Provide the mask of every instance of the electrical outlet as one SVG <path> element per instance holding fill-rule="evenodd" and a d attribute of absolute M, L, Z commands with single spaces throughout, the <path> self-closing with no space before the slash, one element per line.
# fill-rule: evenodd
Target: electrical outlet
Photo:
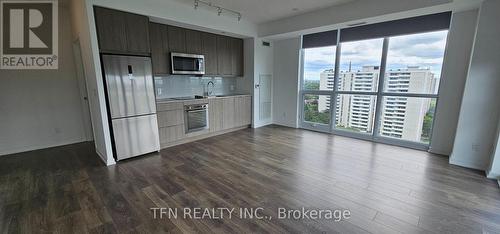
<path fill-rule="evenodd" d="M 231 91 L 234 91 L 234 87 L 235 89 L 234 85 L 231 85 L 230 88 Z"/>
<path fill-rule="evenodd" d="M 282 120 L 286 120 L 286 114 L 284 111 L 282 114 Z"/>

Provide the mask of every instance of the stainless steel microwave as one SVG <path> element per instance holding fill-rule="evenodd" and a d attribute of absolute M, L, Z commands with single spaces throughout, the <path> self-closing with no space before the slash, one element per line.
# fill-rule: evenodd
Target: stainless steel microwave
<path fill-rule="evenodd" d="M 204 55 L 189 54 L 181 53 L 171 53 L 171 58 L 172 74 L 184 74 L 197 75 L 201 75 L 205 74 L 205 60 Z"/>

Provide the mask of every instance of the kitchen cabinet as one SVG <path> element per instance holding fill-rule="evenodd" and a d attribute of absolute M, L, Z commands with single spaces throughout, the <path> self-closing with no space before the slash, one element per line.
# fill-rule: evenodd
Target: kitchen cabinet
<path fill-rule="evenodd" d="M 150 41 L 153 72 L 154 75 L 165 75 L 170 74 L 170 59 L 168 43 L 168 28 L 166 25 L 154 23 L 150 23 L 149 25 Z"/>
<path fill-rule="evenodd" d="M 126 32 L 127 40 L 127 49 L 129 53 L 150 53 L 149 32 L 149 18 L 139 15 L 129 13 L 125 13 L 127 34 Z"/>
<path fill-rule="evenodd" d="M 218 75 L 225 76 L 231 76 L 232 74 L 232 54 L 231 56 L 232 50 L 231 45 L 232 43 L 231 38 L 226 36 L 219 36 L 221 35 L 217 36 L 217 53 L 218 71 Z"/>
<path fill-rule="evenodd" d="M 235 127 L 237 127 L 251 124 L 251 96 L 236 96 L 235 99 L 235 118 L 234 123 Z"/>
<path fill-rule="evenodd" d="M 222 125 L 223 129 L 228 129 L 232 128 L 236 126 L 235 121 L 236 114 L 235 113 L 236 108 L 235 107 L 235 98 L 231 97 L 229 98 L 223 98 L 222 101 Z"/>
<path fill-rule="evenodd" d="M 205 57 L 205 74 L 208 75 L 216 75 L 218 74 L 218 70 L 217 43 L 217 37 L 215 34 L 207 33 L 201 33 L 201 47 L 202 53 Z"/>
<path fill-rule="evenodd" d="M 209 131 L 212 132 L 216 132 L 222 130 L 223 130 L 223 119 L 222 121 L 223 115 L 223 99 L 215 98 L 211 99 L 209 99 Z"/>
<path fill-rule="evenodd" d="M 157 104 L 157 115 L 159 130 L 159 134 L 161 146 L 163 148 L 200 139 L 247 127 L 251 124 L 252 112 L 251 106 L 252 98 L 250 95 L 241 95 L 237 96 L 217 97 L 206 99 L 200 99 L 185 101 L 179 101 L 161 102 Z M 184 105 L 200 104 L 202 103 L 208 103 L 208 122 L 209 129 L 188 133 L 185 132 Z"/>
<path fill-rule="evenodd" d="M 95 15 L 95 19 L 99 43 L 99 47 L 101 51 L 115 51 L 120 52 L 127 51 L 126 33 L 125 16 L 122 12 L 117 11 L 105 8 L 95 7 L 94 9 Z"/>
<path fill-rule="evenodd" d="M 244 60 L 243 41 L 242 39 L 209 33 L 172 26 L 163 25 L 155 23 L 150 23 L 150 34 L 151 53 L 153 65 L 153 73 L 156 75 L 166 75 L 171 73 L 170 53 L 177 53 L 200 54 L 205 55 L 205 75 L 210 76 L 221 76 L 228 77 L 243 76 L 244 66 Z"/>
<path fill-rule="evenodd" d="M 243 76 L 243 65 L 244 61 L 243 54 L 243 40 L 241 39 L 235 38 L 231 38 L 231 58 L 232 70 L 231 75 L 240 77 Z"/>
<path fill-rule="evenodd" d="M 99 48 L 101 52 L 110 53 L 119 53 L 128 54 L 147 55 L 150 53 L 149 34 L 149 21 L 148 17 L 114 10 L 100 7 L 95 7 L 94 9 L 97 32 L 98 34 Z"/>
<path fill-rule="evenodd" d="M 182 28 L 173 26 L 168 26 L 168 38 L 169 52 L 172 53 L 186 53 L 186 30 Z"/>
<path fill-rule="evenodd" d="M 159 130 L 160 145 L 167 145 L 171 143 L 176 141 L 181 140 L 185 137 L 185 132 L 184 125 L 174 125 L 176 126 L 172 126 L 161 128 Z"/>
<path fill-rule="evenodd" d="M 185 136 L 184 113 L 184 106 L 182 102 L 173 102 L 169 103 L 157 103 L 157 117 L 158 121 L 160 144 L 165 145 L 183 139 Z"/>
<path fill-rule="evenodd" d="M 186 53 L 191 54 L 202 54 L 202 47 L 201 36 L 201 32 L 193 30 L 186 30 L 185 32 L 186 46 Z"/>

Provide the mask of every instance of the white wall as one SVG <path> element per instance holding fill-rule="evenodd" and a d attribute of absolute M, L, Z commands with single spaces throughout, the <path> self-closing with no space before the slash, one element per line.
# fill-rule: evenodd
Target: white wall
<path fill-rule="evenodd" d="M 480 10 L 474 46 L 464 93 L 453 151 L 450 159 L 450 163 L 477 169 L 486 170 L 489 165 L 494 146 L 497 127 L 500 111 L 498 100 L 500 100 L 500 55 L 500 30 L 498 30 L 498 22 L 500 22 L 500 14 L 497 13 L 500 8 L 500 1 L 496 0 L 487 0 L 483 2 Z"/>
<path fill-rule="evenodd" d="M 71 29 L 69 8 L 64 4 L 59 4 L 59 69 L 55 70 L 0 70 L 0 155 L 51 147 L 85 141 L 86 138 L 82 118 L 82 108 L 72 49 Z"/>
<path fill-rule="evenodd" d="M 263 46 L 261 37 L 254 40 L 254 77 L 253 83 L 254 91 L 253 104 L 254 102 L 253 117 L 253 127 L 257 128 L 258 127 L 264 126 L 272 123 L 272 117 L 269 119 L 260 120 L 260 110 L 259 106 L 260 100 L 259 93 L 259 89 L 254 87 L 260 83 L 260 75 L 269 75 L 274 76 L 273 71 L 274 70 L 273 59 L 274 55 L 273 50 L 273 42 L 270 47 Z M 275 107 L 273 103 L 271 109 L 271 110 Z"/>
<path fill-rule="evenodd" d="M 299 62 L 300 58 L 300 38 L 295 38 L 277 41 L 274 42 L 274 69 L 273 102 L 273 123 L 276 124 L 297 128 L 298 126 L 297 122 L 298 112 L 298 98 L 299 70 L 300 66 Z"/>
<path fill-rule="evenodd" d="M 496 179 L 500 180 L 500 119 L 499 119 L 497 132 L 496 136 L 495 145 L 491 158 L 491 162 L 489 167 L 487 171 L 487 174 L 488 178 Z"/>
<path fill-rule="evenodd" d="M 111 140 L 106 105 L 104 90 L 104 85 L 102 77 L 98 49 L 96 32 L 92 8 L 86 0 L 73 0 L 71 7 L 73 16 L 72 21 L 74 25 L 73 37 L 80 41 L 83 64 L 86 80 L 92 123 L 95 147 L 98 154 L 107 165 L 111 165 L 115 163 L 113 156 Z"/>
<path fill-rule="evenodd" d="M 445 155 L 450 155 L 452 150 L 454 141 L 462 97 L 466 80 L 477 22 L 478 10 L 469 10 L 469 11 L 454 13 L 452 16 L 452 21 L 448 36 L 446 53 L 444 57 L 437 109 L 435 117 L 431 143 L 429 151 L 435 153 Z"/>

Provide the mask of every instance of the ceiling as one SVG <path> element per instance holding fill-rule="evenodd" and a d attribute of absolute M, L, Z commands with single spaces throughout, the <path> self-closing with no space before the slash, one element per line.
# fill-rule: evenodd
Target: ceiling
<path fill-rule="evenodd" d="M 258 24 L 297 15 L 327 7 L 328 7 L 354 1 L 356 0 L 203 0 L 225 8 L 240 12 L 243 18 L 254 23 Z M 194 4 L 194 0 L 181 0 L 187 4 Z M 203 6 L 200 9 L 214 11 L 216 14 L 216 10 Z"/>

